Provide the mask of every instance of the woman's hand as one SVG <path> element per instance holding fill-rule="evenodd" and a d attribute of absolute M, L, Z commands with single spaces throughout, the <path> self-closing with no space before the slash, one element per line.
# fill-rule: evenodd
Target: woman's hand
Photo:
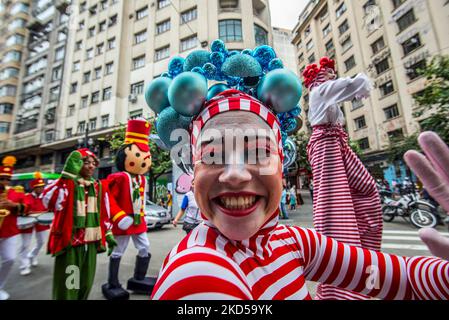
<path fill-rule="evenodd" d="M 421 134 L 418 140 L 426 156 L 414 151 L 409 151 L 405 154 L 404 158 L 409 166 L 420 179 L 428 192 L 441 206 L 447 212 L 449 212 L 449 148 L 435 132 L 426 132 Z M 433 229 L 427 228 L 420 231 L 420 236 L 423 241 L 429 248 L 432 254 L 449 261 L 449 239 L 444 237 Z"/>

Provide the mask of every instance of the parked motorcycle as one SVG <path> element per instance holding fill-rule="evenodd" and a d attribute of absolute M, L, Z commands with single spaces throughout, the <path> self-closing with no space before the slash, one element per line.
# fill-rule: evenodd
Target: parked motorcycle
<path fill-rule="evenodd" d="M 414 226 L 417 228 L 425 228 L 427 227 L 434 228 L 441 222 L 440 217 L 435 214 L 436 208 L 431 204 L 418 198 L 418 196 L 414 193 L 403 194 L 400 199 L 396 201 L 391 198 L 391 194 L 381 191 L 380 193 L 382 201 L 383 220 L 386 222 L 392 222 L 397 217 L 401 217 L 410 222 Z"/>

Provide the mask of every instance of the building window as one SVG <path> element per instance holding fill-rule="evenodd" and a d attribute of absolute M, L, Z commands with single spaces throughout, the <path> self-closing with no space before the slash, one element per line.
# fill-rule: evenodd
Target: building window
<path fill-rule="evenodd" d="M 156 50 L 155 53 L 155 61 L 159 61 L 169 57 L 170 55 L 170 48 L 171 47 L 167 46 Z"/>
<path fill-rule="evenodd" d="M 340 17 L 346 12 L 347 8 L 345 3 L 343 2 L 338 8 L 336 11 L 336 15 L 337 19 Z"/>
<path fill-rule="evenodd" d="M 187 38 L 181 40 L 180 45 L 180 51 L 183 52 L 196 47 L 198 44 L 198 40 L 197 35 L 194 35 Z"/>
<path fill-rule="evenodd" d="M 86 53 L 85 60 L 89 60 L 93 58 L 94 54 L 94 52 L 93 48 L 90 48 L 86 50 Z"/>
<path fill-rule="evenodd" d="M 391 106 L 384 109 L 383 108 L 386 119 L 387 120 L 389 120 L 397 117 L 400 115 L 399 110 L 397 104 L 395 104 Z"/>
<path fill-rule="evenodd" d="M 407 75 L 411 81 L 421 76 L 421 71 L 425 69 L 427 64 L 425 59 L 423 59 L 407 68 Z"/>
<path fill-rule="evenodd" d="M 47 130 L 45 133 L 45 141 L 48 143 L 53 141 L 54 140 L 54 136 L 55 132 L 54 130 Z"/>
<path fill-rule="evenodd" d="M 90 38 L 94 36 L 95 36 L 95 26 L 91 26 L 93 27 L 89 28 L 88 33 L 88 37 Z"/>
<path fill-rule="evenodd" d="M 111 63 L 106 64 L 105 69 L 105 75 L 108 75 L 113 73 L 113 62 L 109 62 Z"/>
<path fill-rule="evenodd" d="M 96 80 L 101 78 L 102 67 L 98 67 L 94 69 L 94 75 L 93 80 Z"/>
<path fill-rule="evenodd" d="M 241 20 L 221 20 L 223 21 L 219 21 L 219 38 L 225 42 L 241 42 L 243 41 L 242 30 L 242 24 Z"/>
<path fill-rule="evenodd" d="M 140 20 L 148 16 L 148 6 L 144 6 L 146 7 L 140 9 L 136 11 L 136 20 Z"/>
<path fill-rule="evenodd" d="M 62 77 L 62 67 L 57 67 L 53 69 L 52 74 L 52 81 L 60 80 Z"/>
<path fill-rule="evenodd" d="M 422 45 L 419 34 L 420 33 L 416 34 L 404 42 L 402 44 L 403 49 L 404 53 L 404 56 L 406 56 L 413 51 L 418 48 Z"/>
<path fill-rule="evenodd" d="M 65 54 L 65 47 L 61 47 L 55 50 L 55 55 L 54 60 L 57 61 L 62 60 L 64 58 Z"/>
<path fill-rule="evenodd" d="M 9 96 L 13 97 L 15 96 L 17 91 L 17 87 L 12 85 L 6 85 L 2 87 L 0 87 L 0 97 Z"/>
<path fill-rule="evenodd" d="M 352 110 L 355 110 L 360 108 L 364 106 L 363 101 L 364 100 L 354 98 L 352 101 Z"/>
<path fill-rule="evenodd" d="M 314 46 L 313 40 L 311 40 L 306 44 L 306 48 L 308 51 L 311 50 Z"/>
<path fill-rule="evenodd" d="M 108 40 L 108 50 L 111 50 L 116 48 L 116 41 L 115 37 Z"/>
<path fill-rule="evenodd" d="M 144 81 L 142 81 L 131 85 L 130 92 L 132 94 L 138 95 L 143 94 L 144 88 Z"/>
<path fill-rule="evenodd" d="M 157 0 L 158 2 L 158 9 L 161 9 L 168 6 L 169 4 L 170 6 L 170 0 Z"/>
<path fill-rule="evenodd" d="M 101 32 L 106 31 L 107 27 L 107 25 L 106 21 L 103 21 L 99 23 L 99 32 Z"/>
<path fill-rule="evenodd" d="M 311 33 L 311 27 L 309 26 L 308 25 L 304 32 L 304 37 L 307 38 Z"/>
<path fill-rule="evenodd" d="M 352 46 L 352 42 L 351 37 L 349 37 L 341 44 L 342 46 L 343 52 L 345 52 L 351 48 Z"/>
<path fill-rule="evenodd" d="M 67 116 L 69 117 L 74 116 L 75 112 L 75 105 L 71 105 L 68 107 Z"/>
<path fill-rule="evenodd" d="M 81 99 L 81 104 L 80 109 L 87 108 L 88 104 L 88 96 L 83 96 Z"/>
<path fill-rule="evenodd" d="M 97 14 L 97 4 L 94 5 L 89 8 L 90 17 L 91 16 L 93 16 Z"/>
<path fill-rule="evenodd" d="M 100 92 L 98 91 L 94 92 L 93 92 L 91 96 L 91 104 L 97 104 L 100 100 Z"/>
<path fill-rule="evenodd" d="M 394 88 L 393 81 L 391 80 L 385 83 L 378 87 L 380 91 L 382 96 L 385 96 L 394 92 Z"/>
<path fill-rule="evenodd" d="M 365 138 L 358 140 L 358 144 L 361 150 L 366 150 L 370 148 L 369 140 L 368 138 Z"/>
<path fill-rule="evenodd" d="M 75 51 L 77 51 L 81 50 L 82 46 L 82 40 L 80 40 L 76 42 L 75 45 Z"/>
<path fill-rule="evenodd" d="M 134 120 L 140 118 L 144 117 L 143 116 L 143 110 L 141 109 L 139 110 L 138 110 L 130 112 L 129 117 L 129 118 Z"/>
<path fill-rule="evenodd" d="M 3 103 L 1 104 L 0 105 L 0 114 L 12 114 L 13 108 L 13 104 L 7 103 Z"/>
<path fill-rule="evenodd" d="M 85 28 L 85 24 L 84 20 L 83 20 L 79 22 L 78 25 L 78 30 L 76 31 L 81 31 Z"/>
<path fill-rule="evenodd" d="M 4 69 L 0 72 L 0 80 L 4 80 L 12 78 L 18 78 L 19 74 L 19 69 L 11 67 L 8 67 Z"/>
<path fill-rule="evenodd" d="M 397 21 L 399 32 L 402 32 L 416 21 L 416 19 L 413 8 L 412 8 L 400 18 Z"/>
<path fill-rule="evenodd" d="M 78 123 L 78 127 L 77 132 L 80 133 L 85 133 L 86 131 L 86 122 L 84 121 L 82 121 Z"/>
<path fill-rule="evenodd" d="M 112 87 L 108 87 L 103 90 L 103 94 L 102 99 L 104 101 L 110 100 L 112 96 Z"/>
<path fill-rule="evenodd" d="M 80 70 L 80 61 L 75 61 L 73 64 L 72 71 L 75 72 Z"/>
<path fill-rule="evenodd" d="M 14 50 L 13 50 L 6 53 L 3 59 L 4 64 L 5 63 L 13 61 L 20 62 L 21 60 L 22 55 L 21 52 Z"/>
<path fill-rule="evenodd" d="M 66 128 L 65 134 L 65 138 L 71 138 L 72 136 L 72 128 L 68 128 L 67 130 Z"/>
<path fill-rule="evenodd" d="M 390 141 L 397 141 L 403 139 L 404 137 L 403 129 L 398 129 L 396 130 L 395 130 L 388 132 L 388 136 Z"/>
<path fill-rule="evenodd" d="M 83 84 L 90 82 L 91 74 L 91 73 L 89 70 L 87 73 L 86 71 L 83 75 Z"/>
<path fill-rule="evenodd" d="M 354 120 L 356 128 L 356 130 L 359 130 L 367 127 L 366 123 L 365 116 L 360 116 L 362 117 L 359 117 L 355 119 Z"/>
<path fill-rule="evenodd" d="M 314 63 L 316 61 L 315 54 L 311 54 L 313 55 L 309 56 L 308 61 L 310 63 Z"/>
<path fill-rule="evenodd" d="M 268 43 L 268 32 L 263 28 L 257 25 L 254 25 L 255 37 L 256 46 L 267 45 Z"/>
<path fill-rule="evenodd" d="M 59 31 L 57 35 L 57 41 L 59 42 L 63 41 L 67 39 L 67 36 L 65 32 L 63 31 Z"/>
<path fill-rule="evenodd" d="M 375 64 L 376 71 L 378 75 L 386 71 L 390 68 L 389 63 L 388 57 L 385 58 L 379 62 Z"/>
<path fill-rule="evenodd" d="M 183 24 L 184 24 L 197 19 L 197 7 L 190 9 L 181 13 L 181 19 L 180 23 Z"/>
<path fill-rule="evenodd" d="M 161 34 L 170 30 L 171 28 L 171 22 L 170 20 L 166 20 L 162 22 L 161 22 L 156 25 L 156 34 Z"/>
<path fill-rule="evenodd" d="M 100 3 L 100 10 L 103 11 L 107 9 L 108 7 L 108 1 L 106 0 L 102 0 Z"/>
<path fill-rule="evenodd" d="M 343 63 L 345 63 L 346 71 L 348 71 L 355 67 L 356 64 L 355 59 L 355 58 L 356 57 L 352 56 Z"/>
<path fill-rule="evenodd" d="M 134 35 L 134 44 L 139 44 L 146 41 L 147 37 L 147 33 L 146 30 L 142 30 L 144 31 L 139 32 Z"/>
<path fill-rule="evenodd" d="M 103 54 L 104 48 L 104 43 L 101 43 L 97 45 L 96 48 L 96 55 L 100 55 Z"/>
<path fill-rule="evenodd" d="M 331 26 L 329 23 L 323 30 L 323 36 L 327 36 L 332 30 Z"/>
<path fill-rule="evenodd" d="M 89 121 L 89 130 L 91 131 L 95 131 L 96 129 L 97 119 L 95 118 L 91 119 Z"/>
<path fill-rule="evenodd" d="M 344 33 L 348 30 L 349 30 L 349 24 L 347 18 L 339 27 L 339 32 L 341 36 Z"/>
<path fill-rule="evenodd" d="M 117 24 L 117 15 L 115 15 L 109 18 L 108 28 L 109 27 L 111 27 Z"/>
<path fill-rule="evenodd" d="M 132 64 L 132 69 L 135 70 L 141 68 L 145 66 L 145 55 L 143 55 L 138 57 L 137 57 L 133 59 Z"/>
<path fill-rule="evenodd" d="M 50 93 L 49 102 L 54 102 L 58 100 L 59 100 L 60 88 L 61 87 L 57 86 L 50 89 Z"/>
<path fill-rule="evenodd" d="M 333 49 L 335 49 L 333 40 L 332 39 L 328 41 L 325 46 L 326 47 L 326 51 L 329 56 L 331 56 L 335 54 L 335 50 Z"/>
<path fill-rule="evenodd" d="M 394 9 L 397 9 L 401 4 L 405 2 L 405 0 L 392 0 L 393 5 Z"/>
<path fill-rule="evenodd" d="M 77 92 L 78 84 L 78 82 L 75 82 L 71 84 L 70 87 L 70 94 L 73 94 Z"/>
<path fill-rule="evenodd" d="M 101 118 L 101 127 L 103 128 L 107 128 L 109 125 L 109 115 L 103 115 Z"/>
<path fill-rule="evenodd" d="M 385 46 L 385 42 L 383 37 L 381 37 L 372 44 L 371 45 L 372 50 L 373 54 L 376 54 L 382 50 Z"/>

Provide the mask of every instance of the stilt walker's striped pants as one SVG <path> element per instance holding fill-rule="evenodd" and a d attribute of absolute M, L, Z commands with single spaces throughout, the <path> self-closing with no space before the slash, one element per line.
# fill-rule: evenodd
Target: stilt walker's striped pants
<path fill-rule="evenodd" d="M 313 219 L 316 230 L 322 234 L 348 244 L 372 250 L 380 251 L 381 247 L 382 227 L 382 217 L 380 201 L 375 181 L 352 150 L 348 144 L 348 136 L 340 125 L 320 125 L 313 127 L 313 133 L 308 146 L 308 158 L 312 166 L 314 186 Z M 317 291 L 317 299 L 357 300 L 362 299 L 368 299 L 365 296 L 326 285 L 319 285 Z"/>

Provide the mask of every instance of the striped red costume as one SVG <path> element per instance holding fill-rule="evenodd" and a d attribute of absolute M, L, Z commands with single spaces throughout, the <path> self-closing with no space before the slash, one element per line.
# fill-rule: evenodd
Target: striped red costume
<path fill-rule="evenodd" d="M 314 183 L 314 197 L 313 201 L 314 223 L 316 230 L 322 234 L 348 244 L 367 249 L 379 251 L 381 249 L 382 223 L 381 207 L 375 181 L 349 146 L 348 137 L 343 128 L 344 116 L 340 109 L 339 104 L 345 101 L 350 101 L 369 95 L 371 87 L 369 79 L 363 73 L 355 77 L 327 81 L 326 74 L 334 71 L 334 61 L 323 58 L 319 69 L 315 66 L 309 66 L 305 72 L 305 83 L 310 91 L 310 103 L 309 120 L 313 128 L 313 133 L 308 146 L 308 158 L 312 167 Z M 344 290 L 325 285 L 319 285 L 317 292 L 317 299 L 335 299 L 339 300 L 356 299 L 366 299 L 367 297 Z"/>
<path fill-rule="evenodd" d="M 161 269 L 158 280 L 153 292 L 152 299 L 170 300 L 183 299 L 207 300 L 212 299 L 310 300 L 311 297 L 306 286 L 306 281 L 314 281 L 336 286 L 382 299 L 449 299 L 449 262 L 434 258 L 426 257 L 405 258 L 347 245 L 308 229 L 278 225 L 278 212 L 268 222 L 253 238 L 242 242 L 232 241 L 226 238 L 213 226 L 208 222 L 195 229 L 174 248 L 167 257 Z"/>

